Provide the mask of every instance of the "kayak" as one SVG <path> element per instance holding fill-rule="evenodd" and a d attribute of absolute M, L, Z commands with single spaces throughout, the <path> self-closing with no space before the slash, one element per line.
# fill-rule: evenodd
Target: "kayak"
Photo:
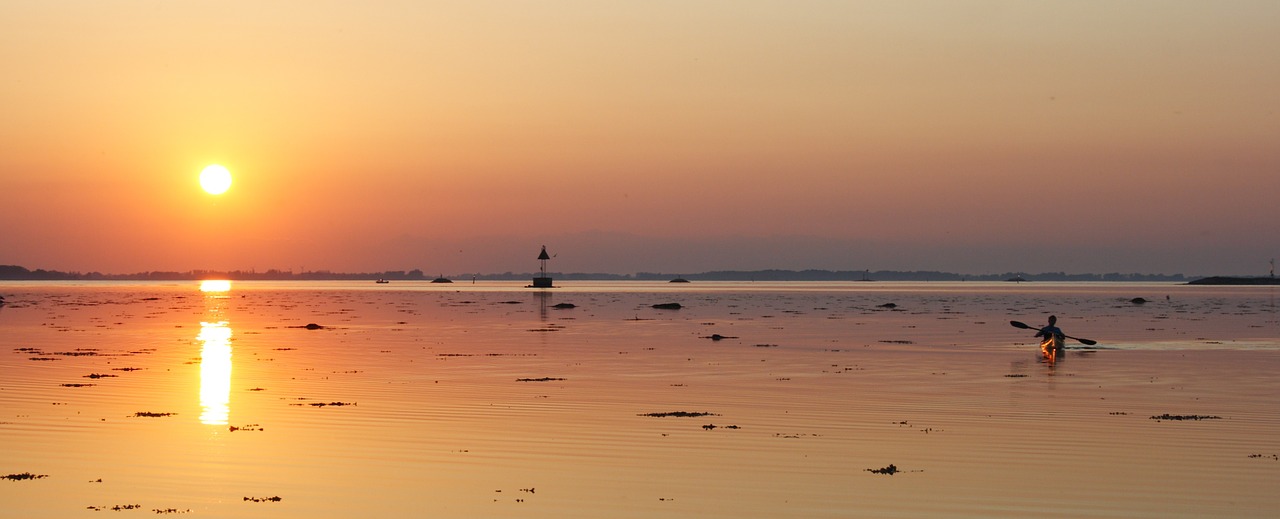
<path fill-rule="evenodd" d="M 1051 335 L 1043 339 L 1041 343 L 1041 347 L 1042 353 L 1046 356 L 1055 356 L 1062 351 L 1064 347 L 1065 339 L 1062 335 L 1052 334 Z"/>

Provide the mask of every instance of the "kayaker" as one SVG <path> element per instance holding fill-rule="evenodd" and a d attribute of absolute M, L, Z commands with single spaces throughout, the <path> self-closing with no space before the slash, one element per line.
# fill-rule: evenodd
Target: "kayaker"
<path fill-rule="evenodd" d="M 1048 319 L 1048 325 L 1039 329 L 1035 337 L 1040 338 L 1048 338 L 1055 335 L 1061 339 L 1066 338 L 1062 330 L 1056 326 L 1057 317 L 1051 314 Z"/>

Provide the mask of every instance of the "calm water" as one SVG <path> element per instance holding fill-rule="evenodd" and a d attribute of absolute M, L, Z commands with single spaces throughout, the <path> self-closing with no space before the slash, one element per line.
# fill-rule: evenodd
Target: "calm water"
<path fill-rule="evenodd" d="M 0 283 L 8 304 L 0 309 L 0 475 L 31 473 L 47 478 L 0 481 L 0 509 L 6 517 L 65 517 L 90 513 L 173 514 L 209 517 L 646 517 L 1062 516 L 1138 517 L 1273 516 L 1280 507 L 1280 405 L 1280 318 L 1272 287 L 1217 288 L 1156 284 L 802 283 L 563 283 L 557 290 L 533 291 L 518 283 L 236 283 L 203 291 L 194 283 Z M 1009 326 L 1010 319 L 1039 325 L 1052 312 L 1068 334 L 1100 341 L 1093 349 L 1076 343 L 1054 365 L 1042 361 L 1030 333 Z M 1152 420 L 1162 413 L 1203 420 Z M 677 311 L 651 308 L 670 301 L 684 306 Z M 894 465 L 893 475 L 869 472 Z"/>

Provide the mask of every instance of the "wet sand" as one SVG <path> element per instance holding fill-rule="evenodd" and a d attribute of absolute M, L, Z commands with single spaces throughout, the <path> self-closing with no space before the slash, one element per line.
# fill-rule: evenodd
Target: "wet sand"
<path fill-rule="evenodd" d="M 0 284 L 8 305 L 0 309 L 0 477 L 0 503 L 13 517 L 65 517 L 97 510 L 216 517 L 921 517 L 1267 517 L 1279 509 L 1280 329 L 1273 288 L 1124 284 L 813 283 L 573 284 L 549 291 L 523 290 L 523 284 L 368 283 L 234 283 L 228 292 L 200 292 L 195 284 Z M 1056 363 L 1045 363 L 1029 333 L 1007 325 L 1010 319 L 1039 325 L 1052 312 L 1069 334 L 1099 340 L 1097 348 L 1074 343 Z M 679 310 L 653 308 L 674 301 Z"/>

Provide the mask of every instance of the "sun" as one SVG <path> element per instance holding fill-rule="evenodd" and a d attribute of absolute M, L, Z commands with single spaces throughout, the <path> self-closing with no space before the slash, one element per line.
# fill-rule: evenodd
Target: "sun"
<path fill-rule="evenodd" d="M 215 164 L 205 167 L 200 175 L 200 183 L 203 189 L 208 193 L 212 195 L 219 195 L 227 191 L 230 187 L 232 183 L 232 177 L 229 171 L 225 167 Z"/>

